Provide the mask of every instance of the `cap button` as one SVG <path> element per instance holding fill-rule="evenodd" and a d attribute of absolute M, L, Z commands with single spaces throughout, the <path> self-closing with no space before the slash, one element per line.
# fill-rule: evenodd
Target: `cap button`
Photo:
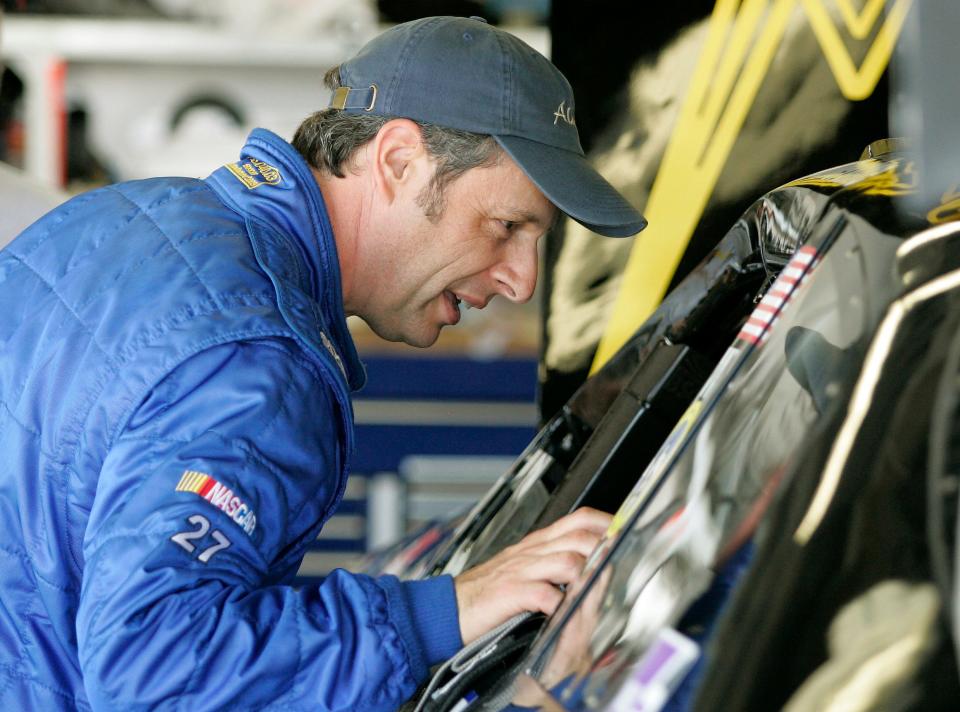
<path fill-rule="evenodd" d="M 487 20 L 485 18 L 478 16 L 471 16 L 468 18 L 474 20 L 488 24 Z"/>

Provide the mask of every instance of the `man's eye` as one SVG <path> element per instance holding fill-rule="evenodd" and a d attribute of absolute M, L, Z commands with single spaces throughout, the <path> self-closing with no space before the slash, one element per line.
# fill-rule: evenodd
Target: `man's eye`
<path fill-rule="evenodd" d="M 512 232 L 517 227 L 518 223 L 514 221 L 506 220 L 501 220 L 500 222 L 508 233 Z"/>

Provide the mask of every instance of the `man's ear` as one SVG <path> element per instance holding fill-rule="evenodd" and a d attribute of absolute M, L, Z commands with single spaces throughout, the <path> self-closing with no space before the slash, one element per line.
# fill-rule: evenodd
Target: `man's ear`
<path fill-rule="evenodd" d="M 378 190 L 382 192 L 388 201 L 392 201 L 404 187 L 416 182 L 416 175 L 426 155 L 419 126 L 409 119 L 393 119 L 384 124 L 372 141 L 370 163 L 373 179 Z"/>

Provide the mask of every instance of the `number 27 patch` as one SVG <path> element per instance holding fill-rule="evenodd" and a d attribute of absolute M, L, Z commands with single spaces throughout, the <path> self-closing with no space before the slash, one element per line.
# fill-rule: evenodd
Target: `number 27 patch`
<path fill-rule="evenodd" d="M 189 517 L 186 521 L 195 527 L 194 529 L 183 531 L 173 535 L 170 540 L 191 554 L 198 548 L 199 541 L 196 545 L 192 542 L 205 538 L 210 528 L 210 521 L 202 515 L 196 514 Z M 202 563 L 206 564 L 214 554 L 231 546 L 230 540 L 221 532 L 216 529 L 209 533 L 215 543 L 203 548 L 197 558 Z"/>

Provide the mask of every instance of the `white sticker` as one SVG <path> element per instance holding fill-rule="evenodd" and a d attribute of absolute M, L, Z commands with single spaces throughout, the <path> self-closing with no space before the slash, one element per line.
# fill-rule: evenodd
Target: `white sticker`
<path fill-rule="evenodd" d="M 651 646 L 634 666 L 625 682 L 608 708 L 613 712 L 659 712 L 668 701 L 700 656 L 700 648 L 697 643 L 673 629 L 667 628 L 661 630 Z"/>

